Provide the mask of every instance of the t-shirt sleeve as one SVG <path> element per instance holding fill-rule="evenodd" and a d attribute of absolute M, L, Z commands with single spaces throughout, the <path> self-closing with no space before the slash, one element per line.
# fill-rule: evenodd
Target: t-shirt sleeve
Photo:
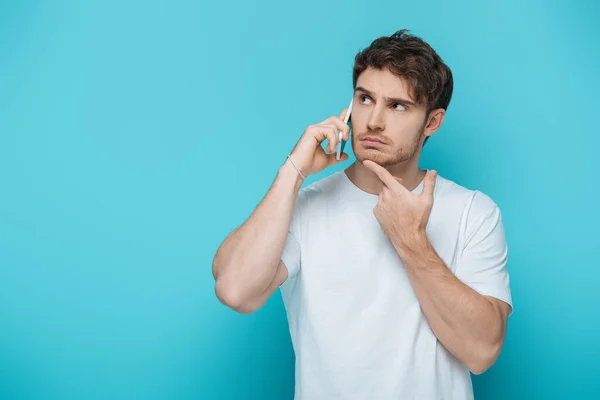
<path fill-rule="evenodd" d="M 300 192 L 296 199 L 291 221 L 285 244 L 282 252 L 281 259 L 285 265 L 288 273 L 288 281 L 296 275 L 300 269 L 301 265 L 301 247 L 300 243 L 301 225 L 301 196 L 302 192 Z"/>
<path fill-rule="evenodd" d="M 281 257 L 281 259 L 285 265 L 288 273 L 288 280 L 293 277 L 297 274 L 300 268 L 300 260 L 301 262 L 300 253 L 300 245 L 294 234 L 290 231 L 287 235 L 286 241 L 284 247 Z"/>
<path fill-rule="evenodd" d="M 500 209 L 486 196 L 481 196 L 486 199 L 489 206 L 483 215 L 475 219 L 471 226 L 467 226 L 466 235 L 462 255 L 459 260 L 456 271 L 456 277 L 482 295 L 490 296 L 508 303 L 511 307 L 510 314 L 512 314 L 512 300 L 509 282 L 509 274 L 507 268 L 508 250 L 502 218 Z"/>

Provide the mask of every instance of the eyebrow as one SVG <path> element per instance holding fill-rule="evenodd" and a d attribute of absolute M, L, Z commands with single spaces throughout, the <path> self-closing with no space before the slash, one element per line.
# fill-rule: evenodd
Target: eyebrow
<path fill-rule="evenodd" d="M 416 103 L 410 100 L 401 98 L 396 98 L 386 97 L 385 100 L 389 102 L 393 102 L 406 105 L 415 106 L 416 106 Z M 359 91 L 364 93 L 372 97 L 376 97 L 374 93 L 362 87 L 358 86 L 357 88 L 356 86 L 355 92 Z"/>

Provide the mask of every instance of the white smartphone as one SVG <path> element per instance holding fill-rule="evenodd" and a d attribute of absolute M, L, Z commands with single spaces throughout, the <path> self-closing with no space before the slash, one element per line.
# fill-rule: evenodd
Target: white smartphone
<path fill-rule="evenodd" d="M 342 131 L 338 131 L 338 142 L 336 146 L 336 160 L 340 160 L 341 154 L 343 152 L 346 142 L 343 138 L 343 133 Z M 348 124 L 352 110 L 353 103 L 353 99 L 352 99 L 347 110 L 344 120 L 344 123 Z M 350 131 L 348 137 L 349 139 L 350 137 Z"/>

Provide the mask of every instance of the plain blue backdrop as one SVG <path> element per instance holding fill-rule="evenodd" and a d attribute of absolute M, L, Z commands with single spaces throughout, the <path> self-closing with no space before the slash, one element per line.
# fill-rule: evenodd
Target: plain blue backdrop
<path fill-rule="evenodd" d="M 295 361 L 279 292 L 256 314 L 242 316 L 222 306 L 214 296 L 211 262 L 219 243 L 253 211 L 306 126 L 341 112 L 352 92 L 351 75 L 354 55 L 376 38 L 406 27 L 429 42 L 452 68 L 456 87 L 444 125 L 428 143 L 421 164 L 462 185 L 485 192 L 497 202 L 503 212 L 509 247 L 509 264 L 515 308 L 501 358 L 486 374 L 474 377 L 476 399 L 590 398 L 600 392 L 600 289 L 598 185 L 598 103 L 600 60 L 600 6 L 594 1 L 327 1 L 280 2 L 275 0 L 226 2 L 168 1 L 1 1 L 0 7 L 0 399 L 292 399 Z M 308 183 L 349 165 L 353 157 L 349 161 L 308 179 Z"/>

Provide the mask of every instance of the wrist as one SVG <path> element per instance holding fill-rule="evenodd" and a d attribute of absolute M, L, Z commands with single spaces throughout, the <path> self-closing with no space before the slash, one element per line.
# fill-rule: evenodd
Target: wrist
<path fill-rule="evenodd" d="M 288 157 L 278 171 L 278 176 L 285 181 L 291 182 L 296 186 L 298 190 L 302 185 L 305 179 L 299 172 Z"/>
<path fill-rule="evenodd" d="M 418 231 L 408 235 L 404 235 L 404 237 L 400 239 L 392 241 L 398 253 L 401 257 L 403 259 L 410 257 L 416 254 L 423 254 L 428 248 L 430 244 L 425 231 Z"/>

